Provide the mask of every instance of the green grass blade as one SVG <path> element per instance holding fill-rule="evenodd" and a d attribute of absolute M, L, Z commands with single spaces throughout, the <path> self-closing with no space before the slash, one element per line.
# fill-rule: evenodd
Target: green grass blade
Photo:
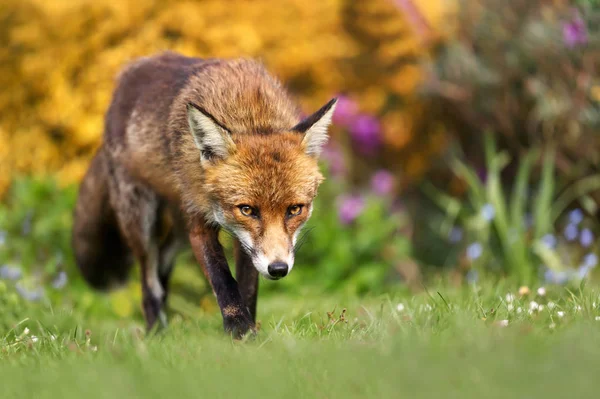
<path fill-rule="evenodd" d="M 551 217 L 551 213 L 555 179 L 554 172 L 555 151 L 553 147 L 548 147 L 545 152 L 542 169 L 542 176 L 538 193 L 535 203 L 534 212 L 534 238 L 538 239 L 548 232 L 552 230 L 553 220 Z"/>
<path fill-rule="evenodd" d="M 552 222 L 555 222 L 568 206 L 576 200 L 585 195 L 595 191 L 600 190 L 600 174 L 590 176 L 586 177 L 572 184 L 568 187 L 564 191 L 554 203 L 551 212 L 551 218 Z"/>
<path fill-rule="evenodd" d="M 532 164 L 539 154 L 537 150 L 533 150 L 528 152 L 524 158 L 520 162 L 516 178 L 515 186 L 512 192 L 512 195 L 510 203 L 510 211 L 511 225 L 514 227 L 521 227 L 522 225 L 523 218 L 526 213 L 527 193 L 527 189 L 531 174 Z"/>
<path fill-rule="evenodd" d="M 469 188 L 469 197 L 474 207 L 479 208 L 485 204 L 485 192 L 483 184 L 475 172 L 463 162 L 455 158 L 451 165 L 453 172 L 459 177 L 465 180 Z"/>

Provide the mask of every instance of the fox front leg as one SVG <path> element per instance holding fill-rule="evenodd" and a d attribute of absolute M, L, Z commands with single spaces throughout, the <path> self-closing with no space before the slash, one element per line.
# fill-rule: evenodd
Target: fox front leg
<path fill-rule="evenodd" d="M 202 223 L 195 223 L 190 230 L 189 237 L 193 253 L 200 264 L 212 287 L 222 314 L 225 331 L 229 332 L 236 338 L 240 338 L 249 331 L 254 332 L 255 326 L 251 315 L 241 296 L 237 283 L 231 274 L 223 249 L 218 240 L 218 228 L 210 227 Z"/>
<path fill-rule="evenodd" d="M 239 289 L 242 297 L 252 317 L 252 321 L 256 323 L 256 312 L 258 288 L 258 271 L 254 266 L 250 257 L 244 249 L 237 238 L 234 242 L 234 246 L 236 266 L 236 279 L 239 285 Z"/>

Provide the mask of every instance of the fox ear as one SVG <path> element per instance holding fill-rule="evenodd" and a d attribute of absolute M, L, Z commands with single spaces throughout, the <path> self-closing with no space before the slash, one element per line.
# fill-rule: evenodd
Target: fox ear
<path fill-rule="evenodd" d="M 331 123 L 332 118 L 336 105 L 337 99 L 333 98 L 324 106 L 316 112 L 303 120 L 291 130 L 304 133 L 304 137 L 302 144 L 307 154 L 311 156 L 318 157 L 322 150 L 328 139 L 328 128 Z"/>
<path fill-rule="evenodd" d="M 225 159 L 234 152 L 236 148 L 235 144 L 231 138 L 229 132 L 226 128 L 216 121 L 214 117 L 200 107 L 192 103 L 188 103 L 187 108 L 187 116 L 190 129 L 196 145 L 200 151 L 202 161 L 208 161 L 216 159 Z"/>

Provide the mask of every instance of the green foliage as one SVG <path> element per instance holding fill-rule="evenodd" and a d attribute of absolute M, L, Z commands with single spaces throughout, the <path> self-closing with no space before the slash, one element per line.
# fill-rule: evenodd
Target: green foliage
<path fill-rule="evenodd" d="M 72 219 L 77 187 L 59 188 L 51 178 L 21 178 L 16 180 L 5 202 L 0 205 L 0 232 L 3 237 L 0 247 L 0 265 L 20 270 L 23 277 L 17 280 L 21 290 L 27 292 L 43 292 L 43 299 L 54 298 L 70 302 L 71 292 L 85 293 L 87 299 L 77 304 L 90 309 L 112 307 L 117 317 L 130 317 L 139 313 L 140 288 L 136 267 L 128 289 L 118 291 L 103 299 L 85 284 L 74 263 L 71 246 L 71 233 Z M 307 235 L 299 241 L 305 241 L 297 254 L 294 272 L 281 282 L 262 282 L 264 292 L 275 291 L 325 290 L 338 289 L 356 293 L 381 292 L 392 279 L 394 264 L 408 256 L 410 248 L 409 240 L 400 233 L 400 228 L 406 224 L 405 215 L 390 211 L 390 198 L 365 195 L 365 208 L 355 221 L 346 226 L 340 221 L 336 207 L 342 188 L 333 181 L 324 185 L 314 208 L 314 213 L 305 231 Z M 175 311 L 184 314 L 196 314 L 199 310 L 212 312 L 217 311 L 209 288 L 189 251 L 179 259 L 173 278 L 171 306 Z M 61 272 L 66 272 L 69 286 L 68 295 L 53 286 Z M 231 242 L 223 236 L 225 248 L 231 251 Z M 7 282 L 14 292 L 15 282 Z"/>
<path fill-rule="evenodd" d="M 561 195 L 556 183 L 555 152 L 552 147 L 531 150 L 519 162 L 511 193 L 507 194 L 501 180 L 502 171 L 511 162 L 507 151 L 498 151 L 491 134 L 485 134 L 486 179 L 482 181 L 475 170 L 457 157 L 452 164 L 453 172 L 466 182 L 468 187 L 468 202 L 464 203 L 437 190 L 432 185 L 425 185 L 424 189 L 447 214 L 441 234 L 450 235 L 454 224 L 464 227 L 471 250 L 467 249 L 465 267 L 478 269 L 482 272 L 498 272 L 526 285 L 540 277 L 540 265 L 543 264 L 554 272 L 564 272 L 573 265 L 561 258 L 558 252 L 543 239 L 549 235 L 554 236 L 554 231 L 567 206 L 581 196 L 600 188 L 599 176 L 592 176 L 567 186 Z M 541 180 L 532 186 L 532 166 L 543 152 Z"/>
<path fill-rule="evenodd" d="M 297 256 L 297 269 L 306 271 L 303 281 L 308 284 L 315 284 L 327 290 L 338 289 L 347 290 L 354 293 L 380 292 L 389 284 L 394 282 L 393 269 L 396 264 L 410 256 L 411 247 L 409 239 L 401 230 L 408 225 L 407 217 L 403 212 L 392 211 L 389 198 L 367 193 L 364 197 L 364 208 L 361 214 L 349 225 L 342 224 L 336 208 L 340 206 L 340 196 L 343 192 L 339 184 L 330 182 L 323 186 L 315 204 L 312 218 L 307 227 L 307 241 L 302 247 Z"/>
<path fill-rule="evenodd" d="M 32 272 L 40 273 L 44 276 L 51 276 L 65 269 L 72 271 L 71 238 L 72 215 L 75 201 L 75 187 L 59 189 L 54 180 L 43 178 L 22 178 L 15 181 L 6 202 L 0 205 L 0 230 L 5 234 L 4 245 L 0 245 L 0 264 L 13 263 Z"/>
<path fill-rule="evenodd" d="M 480 151 L 482 129 L 492 128 L 500 147 L 508 151 L 513 159 L 517 159 L 530 149 L 550 143 L 555 144 L 556 158 L 556 171 L 562 178 L 573 181 L 596 172 L 600 146 L 600 86 L 596 75 L 600 61 L 600 33 L 597 28 L 600 12 L 597 8 L 597 1 L 553 2 L 542 0 L 515 0 L 507 8 L 505 3 L 494 0 L 460 0 L 456 37 L 442 46 L 430 66 L 429 92 L 452 117 L 455 124 L 449 126 L 459 138 L 468 160 L 480 167 L 484 164 Z M 516 176 L 509 172 L 502 177 L 511 180 Z M 600 197 L 597 191 L 594 196 L 597 203 Z"/>

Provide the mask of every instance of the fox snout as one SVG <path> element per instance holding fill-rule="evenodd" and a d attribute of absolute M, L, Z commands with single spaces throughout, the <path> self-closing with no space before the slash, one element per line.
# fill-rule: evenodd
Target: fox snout
<path fill-rule="evenodd" d="M 288 275 L 293 267 L 294 263 L 294 250 L 292 240 L 284 234 L 278 235 L 274 232 L 266 232 L 263 236 L 257 239 L 249 239 L 251 234 L 241 234 L 245 238 L 244 247 L 247 248 L 255 268 L 266 278 L 272 280 L 278 280 Z"/>

